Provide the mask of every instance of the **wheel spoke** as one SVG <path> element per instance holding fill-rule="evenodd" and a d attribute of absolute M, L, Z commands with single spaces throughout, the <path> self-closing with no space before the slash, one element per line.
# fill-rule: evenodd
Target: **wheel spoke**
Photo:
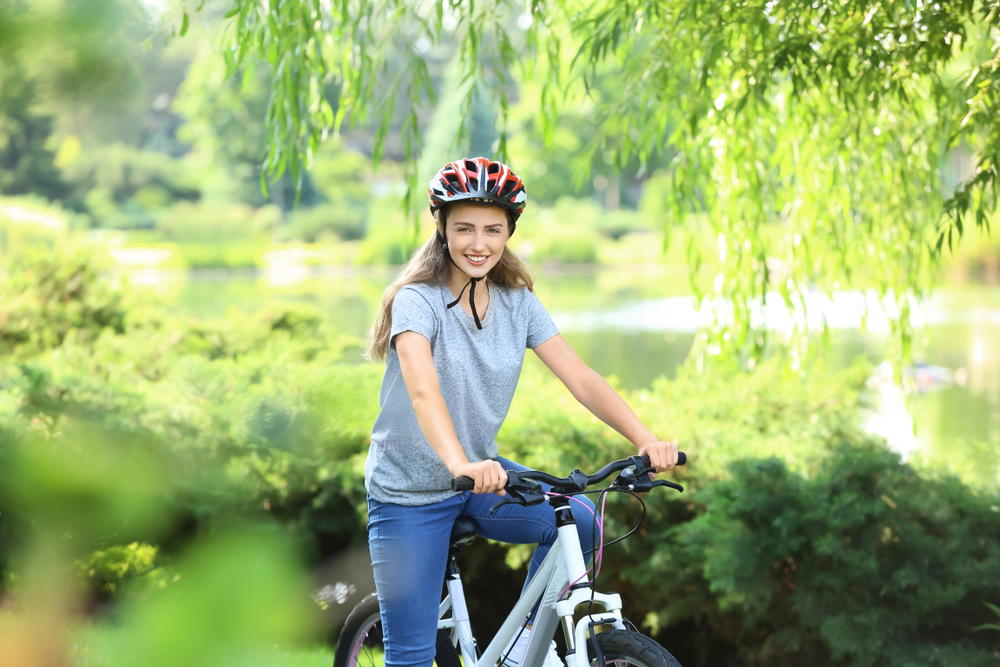
<path fill-rule="evenodd" d="M 334 667 L 384 667 L 384 636 L 381 625 L 381 619 L 375 595 L 363 599 L 349 615 L 340 636 L 335 654 Z M 437 639 L 435 662 L 436 667 L 461 667 L 461 661 L 454 647 L 450 642 L 446 633 L 440 632 Z"/>

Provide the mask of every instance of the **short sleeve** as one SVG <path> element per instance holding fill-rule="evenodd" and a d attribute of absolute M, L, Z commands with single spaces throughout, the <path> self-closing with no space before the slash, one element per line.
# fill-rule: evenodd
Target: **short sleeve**
<path fill-rule="evenodd" d="M 525 319 L 528 325 L 526 347 L 532 349 L 545 342 L 559 333 L 558 329 L 547 311 L 538 299 L 532 292 L 526 290 L 525 303 Z"/>
<path fill-rule="evenodd" d="M 429 342 L 433 343 L 438 330 L 438 322 L 431 305 L 421 294 L 411 287 L 406 286 L 401 289 L 394 298 L 391 315 L 390 348 L 395 348 L 395 336 L 406 331 L 412 331 L 425 337 Z"/>

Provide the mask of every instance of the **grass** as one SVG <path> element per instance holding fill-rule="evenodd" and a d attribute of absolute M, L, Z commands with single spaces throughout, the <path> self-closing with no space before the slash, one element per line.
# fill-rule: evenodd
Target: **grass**
<path fill-rule="evenodd" d="M 108 624 L 87 624 L 74 632 L 70 641 L 67 664 L 71 667 L 143 667 L 137 664 L 125 633 Z M 253 664 L 271 667 L 330 667 L 333 663 L 333 648 L 328 646 L 297 647 L 277 645 L 261 655 L 254 656 Z"/>

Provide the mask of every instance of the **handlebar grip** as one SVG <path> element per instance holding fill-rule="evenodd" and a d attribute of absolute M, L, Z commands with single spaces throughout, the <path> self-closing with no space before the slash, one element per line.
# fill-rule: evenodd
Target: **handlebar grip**
<path fill-rule="evenodd" d="M 475 481 L 471 478 L 462 476 L 464 477 L 453 478 L 451 481 L 451 488 L 453 491 L 460 492 L 474 489 Z"/>
<path fill-rule="evenodd" d="M 678 455 L 678 460 L 676 465 L 685 465 L 687 461 L 687 457 L 685 452 L 679 450 Z M 648 455 L 642 455 L 641 457 L 644 462 L 645 466 L 650 467 L 650 460 Z"/>

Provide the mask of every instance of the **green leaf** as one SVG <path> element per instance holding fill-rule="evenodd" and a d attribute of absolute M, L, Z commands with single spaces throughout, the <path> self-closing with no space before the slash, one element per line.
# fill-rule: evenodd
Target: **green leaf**
<path fill-rule="evenodd" d="M 455 46 L 464 66 L 463 86 L 484 85 L 498 102 L 501 152 L 507 149 L 507 125 L 530 117 L 547 147 L 557 139 L 563 118 L 586 115 L 594 136 L 582 138 L 570 165 L 575 182 L 583 182 L 593 164 L 606 161 L 622 169 L 662 169 L 671 156 L 668 204 L 679 229 L 725 235 L 732 250 L 722 261 L 722 301 L 734 303 L 733 348 L 759 345 L 765 334 L 748 325 L 750 304 L 774 278 L 767 271 L 768 258 L 780 258 L 784 272 L 778 282 L 792 295 L 803 285 L 891 289 L 897 294 L 925 291 L 933 281 L 936 257 L 961 239 L 968 215 L 978 228 L 986 228 L 997 205 L 996 159 L 1000 151 L 1000 118 L 995 101 L 996 69 L 972 50 L 996 41 L 989 13 L 995 3 L 945 3 L 917 14 L 914 2 L 884 3 L 874 12 L 872 2 L 771 3 L 765 16 L 759 5 L 712 0 L 641 3 L 603 1 L 570 7 L 555 0 L 533 0 L 523 9 L 501 0 L 434 2 L 423 11 L 405 3 L 335 0 L 329 9 L 318 0 L 269 0 L 261 6 L 242 0 L 236 30 L 225 34 L 236 49 L 223 49 L 229 70 L 243 65 L 249 50 L 280 70 L 266 116 L 269 142 L 268 166 L 275 166 L 281 154 L 305 160 L 319 133 L 339 132 L 344 119 L 373 130 L 373 165 L 385 158 L 387 142 L 400 145 L 408 180 L 425 141 L 412 115 L 436 100 L 426 59 L 410 47 L 418 36 L 432 36 L 439 49 L 446 16 L 458 21 Z M 939 172 L 949 146 L 977 146 L 977 172 L 945 198 Z M 324 107 L 319 80 L 330 76 L 343 83 L 336 110 Z M 527 33 L 508 31 L 513 12 L 530 11 L 535 20 Z M 705 293 L 717 274 L 699 276 L 698 253 L 689 253 L 689 268 Z M 521 93 L 541 83 L 540 105 L 527 114 Z M 905 325 L 894 322 L 894 347 L 906 350 Z M 463 114 L 454 138 L 466 140 L 468 114 Z M 313 19 L 328 11 L 329 26 L 317 31 Z M 942 74 L 959 68 L 967 61 L 962 79 Z M 399 90 L 401 111 L 393 115 L 394 95 Z M 319 48 L 329 30 L 335 46 Z M 536 67 L 539 57 L 547 57 L 547 69 Z M 976 96 L 961 93 L 968 82 Z"/>

